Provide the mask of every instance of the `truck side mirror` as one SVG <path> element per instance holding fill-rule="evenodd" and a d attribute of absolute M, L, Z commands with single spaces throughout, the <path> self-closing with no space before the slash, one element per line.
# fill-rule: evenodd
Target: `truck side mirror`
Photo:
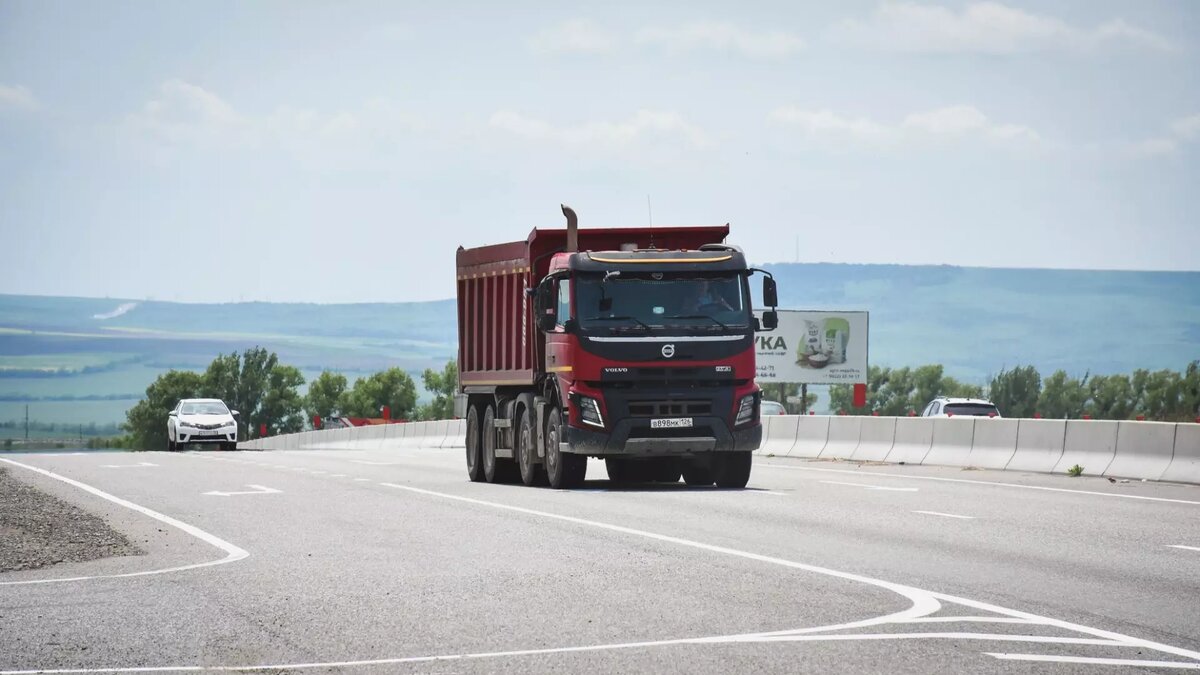
<path fill-rule="evenodd" d="M 772 310 L 763 311 L 761 322 L 762 329 L 768 331 L 775 330 L 778 326 L 778 315 L 776 311 Z"/>
<path fill-rule="evenodd" d="M 537 313 L 537 328 L 543 332 L 552 332 L 557 324 L 557 298 L 555 292 L 555 285 L 552 280 L 546 279 L 538 286 L 535 304 L 535 309 Z"/>
<path fill-rule="evenodd" d="M 777 288 L 776 283 L 773 278 L 768 276 L 763 278 L 763 301 L 765 306 L 773 308 L 778 306 Z"/>

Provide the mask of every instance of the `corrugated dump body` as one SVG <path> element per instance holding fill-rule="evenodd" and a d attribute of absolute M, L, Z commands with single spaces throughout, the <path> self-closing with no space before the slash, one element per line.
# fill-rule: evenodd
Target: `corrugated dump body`
<path fill-rule="evenodd" d="M 459 248 L 457 252 L 457 282 L 460 384 L 463 388 L 509 386 L 533 386 L 544 367 L 544 339 L 534 325 L 533 302 L 525 290 L 535 286 L 548 273 L 550 257 L 566 249 L 566 229 L 534 229 L 526 240 L 469 249 Z M 722 243 L 730 231 L 728 225 L 712 227 L 682 227 L 581 229 L 578 234 L 580 251 L 613 251 L 623 247 L 675 249 L 696 249 L 705 244 Z"/>

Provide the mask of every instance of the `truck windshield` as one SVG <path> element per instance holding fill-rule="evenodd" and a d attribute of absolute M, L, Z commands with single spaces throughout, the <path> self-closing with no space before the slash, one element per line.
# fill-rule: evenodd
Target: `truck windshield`
<path fill-rule="evenodd" d="M 576 289 L 576 313 L 581 327 L 611 329 L 618 326 L 641 330 L 656 327 L 696 326 L 714 330 L 729 328 L 746 328 L 749 324 L 749 306 L 744 290 L 744 283 L 741 275 L 670 277 L 655 278 L 651 275 L 639 276 L 622 275 L 604 280 L 599 277 L 582 277 L 578 279 Z"/>

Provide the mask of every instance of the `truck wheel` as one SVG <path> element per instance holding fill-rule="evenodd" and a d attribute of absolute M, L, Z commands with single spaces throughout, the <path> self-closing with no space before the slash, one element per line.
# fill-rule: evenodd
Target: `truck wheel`
<path fill-rule="evenodd" d="M 533 442 L 533 423 L 529 408 L 524 408 L 520 417 L 518 429 L 516 455 L 521 479 L 524 485 L 533 486 L 541 481 L 542 475 L 541 467 L 536 463 L 536 452 Z"/>
<path fill-rule="evenodd" d="M 717 486 L 723 488 L 744 488 L 748 482 L 750 476 L 752 464 L 752 452 L 725 452 L 715 454 L 713 458 L 714 469 L 713 474 Z"/>
<path fill-rule="evenodd" d="M 605 463 L 610 483 L 617 484 L 624 484 L 630 482 L 631 479 L 630 464 L 629 460 L 621 458 L 606 458 Z"/>
<path fill-rule="evenodd" d="M 466 435 L 465 442 L 468 477 L 471 482 L 482 482 L 484 478 L 481 451 L 481 435 L 478 406 L 471 405 L 468 410 L 466 420 Z"/>
<path fill-rule="evenodd" d="M 708 486 L 713 484 L 713 476 L 710 468 L 699 461 L 690 461 L 684 463 L 681 471 L 683 479 L 688 486 Z"/>
<path fill-rule="evenodd" d="M 561 423 L 559 409 L 553 408 L 548 411 L 548 419 L 544 435 L 545 443 L 545 466 L 550 485 L 554 489 L 568 489 L 580 486 L 584 482 L 587 465 L 587 456 L 561 452 L 559 447 Z"/>
<path fill-rule="evenodd" d="M 678 458 L 667 457 L 655 460 L 652 466 L 653 481 L 665 483 L 676 483 L 680 480 L 682 473 L 682 460 Z"/>
<path fill-rule="evenodd" d="M 485 411 L 481 427 L 481 451 L 484 479 L 489 483 L 514 483 L 518 471 L 513 461 L 509 459 L 500 459 L 495 456 L 496 438 L 494 427 L 495 412 L 493 406 L 489 404 Z"/>

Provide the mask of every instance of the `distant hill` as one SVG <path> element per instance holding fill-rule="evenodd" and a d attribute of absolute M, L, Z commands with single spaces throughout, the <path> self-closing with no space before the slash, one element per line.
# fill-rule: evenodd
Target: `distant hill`
<path fill-rule="evenodd" d="M 1128 372 L 1138 368 L 1181 368 L 1200 355 L 1200 272 L 1143 272 L 826 264 L 765 264 L 778 279 L 782 306 L 795 309 L 864 309 L 871 312 L 871 363 L 892 366 L 942 363 L 953 376 L 981 383 L 1003 367 L 1032 363 L 1045 373 L 1061 368 L 1072 374 Z M 22 417 L 25 403 L 32 399 L 31 417 L 46 420 L 110 422 L 116 420 L 158 373 L 170 368 L 204 368 L 216 354 L 258 345 L 273 349 L 286 362 L 299 366 L 310 377 L 324 368 L 345 372 L 350 378 L 395 365 L 416 373 L 454 357 L 457 327 L 453 301 L 325 305 L 285 303 L 189 304 L 132 300 L 0 295 L 0 422 Z M 66 397 L 93 399 L 48 402 Z"/>

